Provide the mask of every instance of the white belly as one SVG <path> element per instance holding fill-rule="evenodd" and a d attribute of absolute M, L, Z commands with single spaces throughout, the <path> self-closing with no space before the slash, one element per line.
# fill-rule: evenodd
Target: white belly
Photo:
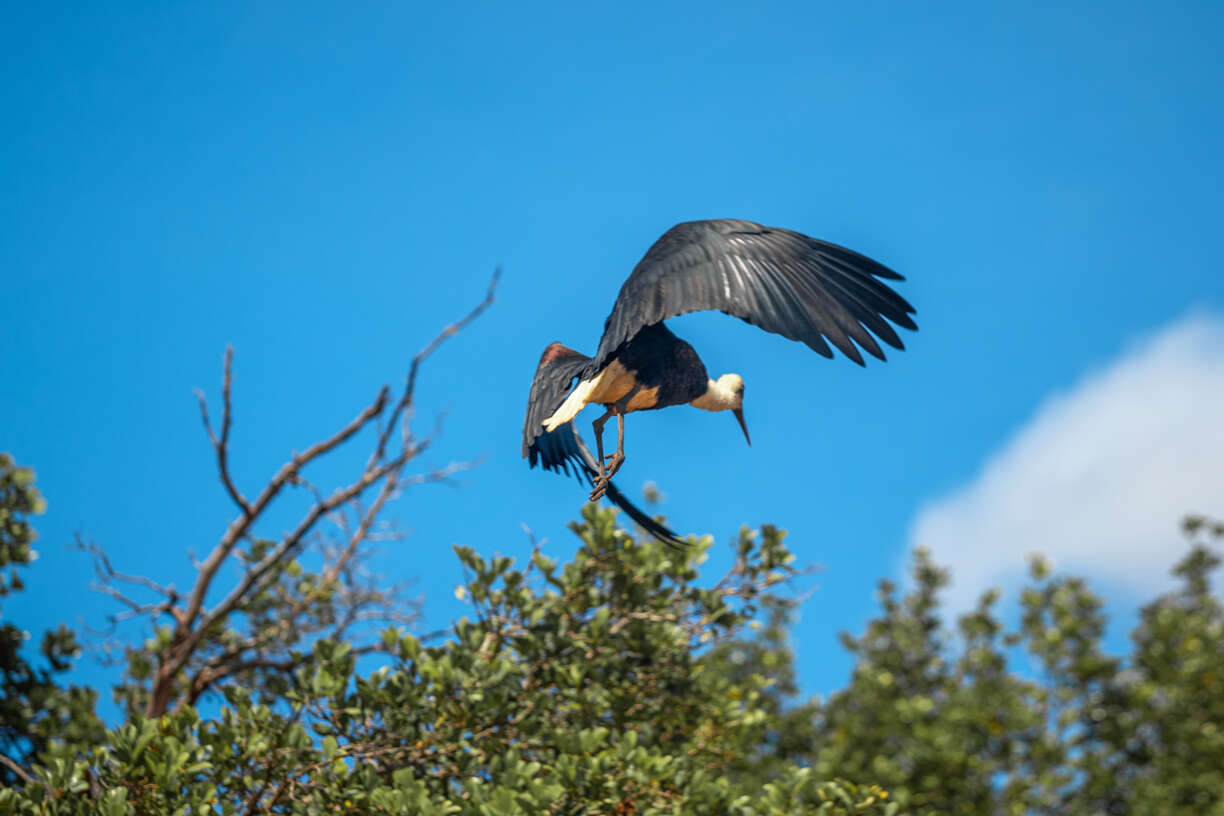
<path fill-rule="evenodd" d="M 620 400 L 630 393 L 637 384 L 634 375 L 623 367 L 619 361 L 614 360 L 590 380 L 579 382 L 559 408 L 543 424 L 546 430 L 551 431 L 576 417 L 587 404 L 609 405 Z M 627 403 L 626 413 L 653 407 L 657 403 L 658 387 L 640 389 Z"/>

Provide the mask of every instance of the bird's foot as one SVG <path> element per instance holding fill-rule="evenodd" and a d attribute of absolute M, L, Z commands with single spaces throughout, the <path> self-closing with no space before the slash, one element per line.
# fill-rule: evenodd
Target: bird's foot
<path fill-rule="evenodd" d="M 605 456 L 605 480 L 609 479 L 619 471 L 626 458 L 623 453 L 619 452 Z"/>
<path fill-rule="evenodd" d="M 606 461 L 601 461 L 603 472 L 596 477 L 589 500 L 593 502 L 603 497 L 607 491 L 611 477 L 619 470 L 625 460 L 624 454 L 618 452 L 602 458 Z"/>

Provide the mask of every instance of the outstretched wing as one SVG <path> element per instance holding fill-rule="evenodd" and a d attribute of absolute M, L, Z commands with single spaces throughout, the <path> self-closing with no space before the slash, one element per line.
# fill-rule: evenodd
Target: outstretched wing
<path fill-rule="evenodd" d="M 888 321 L 909 329 L 917 328 L 911 317 L 913 307 L 879 279 L 904 280 L 901 276 L 881 264 L 851 250 L 789 230 L 769 227 L 743 220 L 717 219 L 681 223 L 668 230 L 647 252 L 621 288 L 593 362 L 596 370 L 605 365 L 618 348 L 643 328 L 681 314 L 704 310 L 720 310 L 764 329 L 804 343 L 827 358 L 834 356 L 825 340 L 861 366 L 864 361 L 855 344 L 880 359 L 885 359 L 875 337 L 900 350 L 905 347 Z"/>
<path fill-rule="evenodd" d="M 533 468 L 538 462 L 544 469 L 575 476 L 588 485 L 593 485 L 599 466 L 597 459 L 581 439 L 571 421 L 550 432 L 544 431 L 542 424 L 559 406 L 569 392 L 575 378 L 584 376 L 591 359 L 558 343 L 552 343 L 542 356 L 531 387 L 524 426 L 522 454 Z M 675 533 L 639 508 L 619 491 L 613 483 L 609 483 L 605 496 L 640 526 L 665 544 L 675 547 L 684 545 Z"/>

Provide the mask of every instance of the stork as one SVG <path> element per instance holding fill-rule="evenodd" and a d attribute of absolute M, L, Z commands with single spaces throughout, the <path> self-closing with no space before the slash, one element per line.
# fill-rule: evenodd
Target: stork
<path fill-rule="evenodd" d="M 622 285 L 593 358 L 555 342 L 545 348 L 531 386 L 524 425 L 522 453 L 531 465 L 568 473 L 570 464 L 592 484 L 591 501 L 605 495 L 626 510 L 633 506 L 609 482 L 624 464 L 625 414 L 685 404 L 708 411 L 731 411 L 751 445 L 743 413 L 744 381 L 737 373 L 711 378 L 695 349 L 664 326 L 664 320 L 694 311 L 719 310 L 768 331 L 804 343 L 827 359 L 833 357 L 830 343 L 857 364 L 865 364 L 859 348 L 882 360 L 886 358 L 875 337 L 900 351 L 904 345 L 888 321 L 914 331 L 913 307 L 879 279 L 904 280 L 901 276 L 879 263 L 849 249 L 788 230 L 733 218 L 678 223 L 655 242 Z M 593 422 L 598 457 L 592 458 L 572 425 L 579 412 L 589 404 L 603 405 L 605 412 Z M 604 456 L 603 426 L 614 416 L 618 423 L 616 452 Z M 658 538 L 669 539 L 647 526 Z M 645 514 L 633 507 L 633 517 Z"/>

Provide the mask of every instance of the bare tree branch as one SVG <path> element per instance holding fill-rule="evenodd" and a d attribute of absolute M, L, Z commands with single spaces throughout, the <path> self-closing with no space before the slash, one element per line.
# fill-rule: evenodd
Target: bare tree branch
<path fill-rule="evenodd" d="M 366 466 L 367 470 L 373 467 L 383 456 L 390 437 L 401 414 L 406 414 L 404 433 L 406 438 L 408 434 L 407 423 L 410 419 L 411 410 L 415 394 L 416 379 L 421 364 L 430 357 L 445 340 L 457 334 L 478 317 L 494 302 L 496 289 L 501 275 L 501 268 L 497 267 L 492 276 L 484 299 L 466 315 L 458 321 L 447 326 L 414 356 L 409 370 L 403 395 L 394 408 L 381 435 L 377 446 Z"/>
<path fill-rule="evenodd" d="M 118 572 L 112 566 L 106 553 L 94 542 L 85 540 L 81 533 L 75 533 L 75 542 L 78 549 L 91 555 L 93 559 L 95 572 L 99 579 L 107 581 L 116 580 L 133 585 L 145 587 L 164 597 L 178 596 L 173 586 L 166 587 L 145 576 L 133 575 Z"/>
<path fill-rule="evenodd" d="M 384 386 L 374 401 L 344 427 L 330 437 L 308 448 L 304 453 L 295 455 L 272 477 L 251 506 L 250 510 L 232 521 L 221 540 L 203 563 L 198 580 L 190 598 L 184 617 L 186 626 L 192 625 L 199 614 L 212 581 L 221 565 L 247 533 L 255 519 L 260 516 L 285 485 L 291 481 L 302 467 L 347 441 L 383 410 L 389 398 L 389 389 Z"/>
<path fill-rule="evenodd" d="M 465 461 L 406 476 L 405 467 L 428 450 L 440 430 L 440 419 L 427 437 L 415 437 L 410 428 L 420 367 L 446 340 L 463 330 L 493 303 L 501 269 L 495 270 L 483 300 L 461 319 L 445 327 L 413 357 L 402 390 L 397 397 L 385 386 L 370 403 L 338 431 L 287 459 L 251 499 L 239 489 L 230 472 L 230 432 L 232 425 L 233 347 L 226 347 L 222 387 L 222 411 L 219 429 L 214 429 L 204 393 L 197 391 L 202 421 L 215 454 L 219 479 L 239 510 L 209 554 L 195 565 L 195 583 L 184 596 L 149 579 L 116 572 L 99 548 L 93 547 L 103 591 L 128 608 L 120 616 L 171 614 L 176 622 L 167 643 L 159 648 L 151 686 L 141 705 L 150 717 L 165 713 L 176 698 L 179 706 L 191 704 L 221 681 L 252 672 L 293 672 L 303 659 L 294 645 L 327 634 L 338 637 L 362 622 L 398 618 L 391 605 L 395 594 L 374 583 L 361 583 L 364 573 L 355 570 L 363 544 L 385 535 L 376 525 L 386 506 L 411 485 L 449 481 L 454 474 L 473 466 Z M 359 476 L 326 494 L 303 476 L 303 470 L 369 428 L 374 428 L 374 446 Z M 287 485 L 305 487 L 313 499 L 292 528 L 271 540 L 256 535 L 256 528 Z M 325 544 L 323 566 L 304 582 L 294 578 L 302 569 L 297 560 L 310 541 L 328 539 L 318 522 L 329 521 L 344 535 L 334 548 Z M 233 556 L 243 562 L 244 569 L 220 600 L 209 606 L 221 569 Z M 116 582 L 139 586 L 160 596 L 158 602 L 146 604 L 116 589 Z M 398 427 L 399 443 L 391 443 Z M 358 646 L 361 653 L 376 646 Z"/>
<path fill-rule="evenodd" d="M 195 389 L 200 408 L 203 423 L 216 453 L 220 477 L 228 493 L 245 515 L 251 516 L 252 510 L 246 499 L 237 488 L 233 481 L 228 468 L 228 455 L 229 435 L 232 419 L 232 369 L 233 349 L 232 345 L 227 345 L 224 360 L 223 389 L 223 409 L 221 433 L 219 440 L 214 433 L 210 422 L 205 395 L 201 389 Z"/>
<path fill-rule="evenodd" d="M 349 537 L 347 545 L 325 572 L 323 578 L 326 585 L 334 582 L 356 552 L 357 548 L 368 536 L 371 525 L 386 503 L 398 488 L 401 467 L 388 474 L 374 502 L 361 518 L 357 528 Z"/>
<path fill-rule="evenodd" d="M 91 556 L 97 581 L 93 586 L 94 590 L 107 595 L 128 608 L 124 611 L 110 616 L 112 624 L 133 618 L 148 615 L 154 620 L 164 614 L 175 615 L 174 605 L 180 599 L 174 586 L 164 586 L 145 576 L 123 573 L 114 569 L 105 551 L 92 541 L 88 541 L 79 533 L 75 533 L 76 547 Z M 116 582 L 147 589 L 162 598 L 155 602 L 143 602 L 132 598 L 115 586 Z"/>
<path fill-rule="evenodd" d="M 38 780 L 32 775 L 22 766 L 2 753 L 0 753 L 0 761 L 29 785 L 37 784 Z"/>
<path fill-rule="evenodd" d="M 294 530 L 283 539 L 274 550 L 247 571 L 241 580 L 219 604 L 207 613 L 200 623 L 183 643 L 181 648 L 187 652 L 193 650 L 212 625 L 229 614 L 259 581 L 288 554 L 297 548 L 306 534 L 322 516 L 358 495 L 376 481 L 402 465 L 411 457 L 411 451 L 406 451 L 390 463 L 365 474 L 356 482 L 336 492 L 323 502 L 312 507 Z"/>

